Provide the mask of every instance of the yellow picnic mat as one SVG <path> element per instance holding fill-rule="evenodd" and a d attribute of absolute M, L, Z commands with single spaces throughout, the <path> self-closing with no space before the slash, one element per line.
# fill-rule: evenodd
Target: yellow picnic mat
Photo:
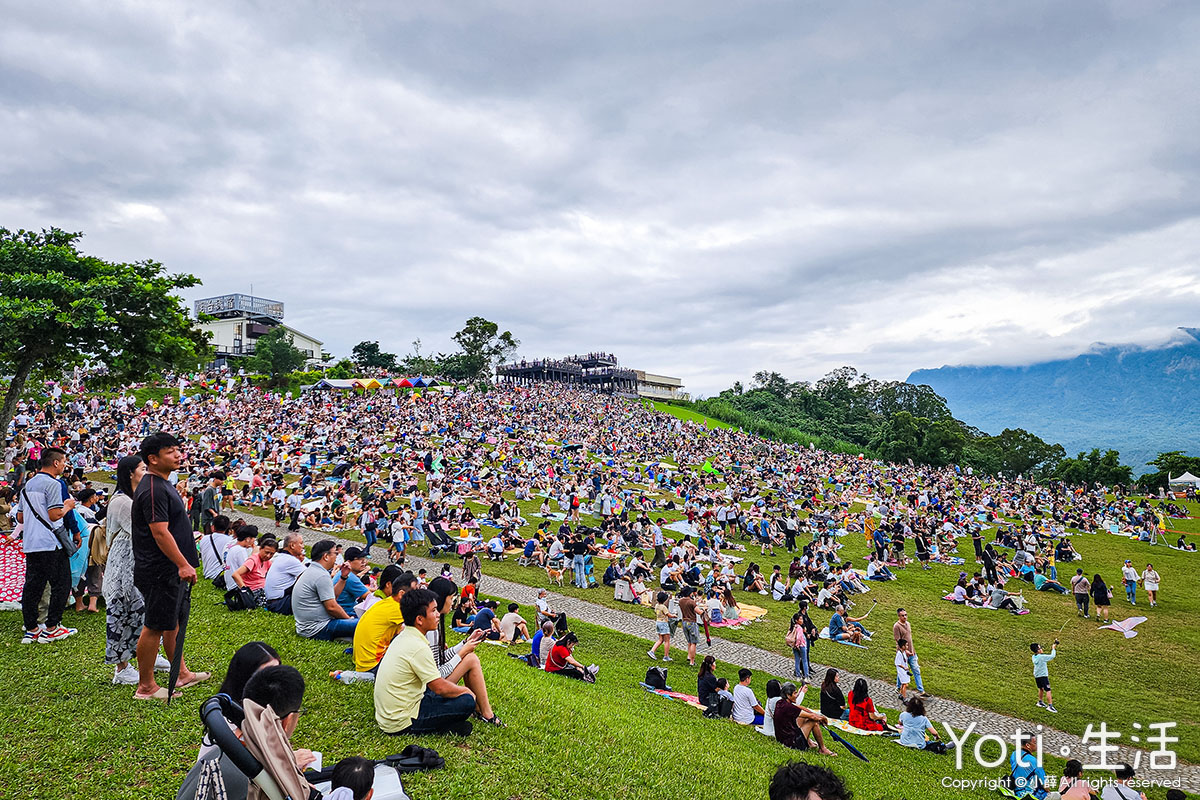
<path fill-rule="evenodd" d="M 739 617 L 746 620 L 754 620 L 764 616 L 769 612 L 766 608 L 746 604 L 738 603 L 737 605 Z"/>

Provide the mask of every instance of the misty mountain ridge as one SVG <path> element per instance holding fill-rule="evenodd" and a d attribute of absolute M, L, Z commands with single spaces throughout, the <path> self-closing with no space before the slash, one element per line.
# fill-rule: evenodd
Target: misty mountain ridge
<path fill-rule="evenodd" d="M 1200 328 L 1183 327 L 1166 343 L 1154 346 L 1097 344 L 1076 357 L 1021 366 L 952 366 L 914 371 L 906 380 L 913 384 L 926 384 L 944 398 L 954 416 L 992 435 L 1006 428 L 1024 428 L 1048 441 L 1061 443 L 1069 456 L 1095 448 L 1120 450 L 1122 462 L 1132 467 L 1135 475 L 1147 470 L 1146 462 L 1162 451 L 1179 450 L 1200 453 Z"/>

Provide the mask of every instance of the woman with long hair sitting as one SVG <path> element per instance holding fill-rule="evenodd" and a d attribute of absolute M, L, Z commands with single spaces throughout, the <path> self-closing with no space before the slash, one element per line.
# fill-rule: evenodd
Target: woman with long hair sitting
<path fill-rule="evenodd" d="M 464 684 L 476 698 L 476 716 L 487 724 L 505 727 L 503 722 L 496 716 L 490 704 L 481 664 L 474 650 L 483 637 L 483 631 L 474 631 L 463 641 L 452 647 L 446 647 L 446 618 L 453 613 L 453 604 L 459 593 L 456 585 L 448 579 L 439 577 L 430 582 L 429 589 L 436 595 L 440 614 L 438 629 L 426 634 L 441 676 L 452 684 Z"/>
<path fill-rule="evenodd" d="M 866 680 L 860 677 L 855 682 L 848 698 L 849 724 L 853 727 L 868 731 L 892 731 L 895 730 L 888 725 L 886 715 L 877 711 L 869 692 Z"/>

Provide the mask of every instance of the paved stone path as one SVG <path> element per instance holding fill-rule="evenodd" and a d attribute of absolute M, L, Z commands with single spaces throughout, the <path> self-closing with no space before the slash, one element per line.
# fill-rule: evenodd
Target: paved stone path
<path fill-rule="evenodd" d="M 946 723 L 961 731 L 974 724 L 974 734 L 1000 736 L 1011 748 L 1013 732 L 1018 729 L 1041 733 L 1045 753 L 1076 759 L 1088 764 L 1098 760 L 1078 736 L 935 696 L 925 700 L 929 717 L 938 724 Z M 549 597 L 553 608 L 567 613 L 569 617 L 650 641 L 657 639 L 653 619 L 552 592 Z M 790 658 L 750 645 L 713 637 L 711 647 L 699 646 L 698 655 L 712 654 L 720 661 L 787 679 L 793 676 L 794 662 Z M 1108 759 L 1109 763 L 1133 763 L 1139 759 L 1138 777 L 1146 779 L 1178 780 L 1179 787 L 1190 792 L 1200 791 L 1200 766 L 1180 762 L 1174 771 L 1150 771 L 1148 751 L 1120 746 Z M 503 597 L 529 606 L 537 599 L 537 588 L 485 575 L 478 588 L 482 594 Z M 848 689 L 858 677 L 865 677 L 876 705 L 895 709 L 899 705 L 894 683 L 857 675 L 839 667 L 843 679 L 839 684 Z M 405 566 L 414 571 L 423 568 L 431 575 L 440 574 L 443 562 L 410 555 Z M 301 532 L 308 546 L 320 539 L 332 538 L 347 546 L 361 546 L 361 542 L 302 527 Z M 276 531 L 281 537 L 286 529 L 272 527 L 269 520 L 262 520 L 261 532 Z M 827 666 L 810 662 L 812 675 L 821 676 Z M 370 560 L 376 564 L 387 564 L 381 556 L 387 551 L 377 544 L 375 551 L 381 555 Z M 1108 778 L 1112 773 L 1096 772 L 1096 778 Z M 890 645 L 892 641 L 881 631 L 880 638 Z M 1176 727 L 1171 734 L 1180 735 L 1182 730 Z M 1133 732 L 1121 730 L 1123 739 Z"/>
<path fill-rule="evenodd" d="M 975 725 L 974 733 L 996 735 L 1005 740 L 1011 750 L 1013 732 L 1018 729 L 1041 733 L 1045 752 L 1065 758 L 1076 758 L 1086 764 L 1097 762 L 1097 755 L 1089 751 L 1078 736 L 935 696 L 925 700 L 929 717 L 939 725 L 946 723 L 959 730 Z M 553 609 L 567 612 L 568 617 L 651 641 L 657 639 L 653 619 L 552 592 L 549 597 Z M 793 676 L 793 659 L 750 645 L 713 637 L 711 648 L 701 644 L 697 656 L 712 654 L 720 661 L 787 679 Z M 1200 791 L 1200 766 L 1180 763 L 1174 771 L 1150 771 L 1148 752 L 1122 747 L 1108 758 L 1109 763 L 1133 762 L 1140 757 L 1139 777 L 1178 780 L 1186 791 Z M 484 561 L 485 574 L 478 587 L 481 594 L 501 597 L 531 606 L 537 597 L 538 588 L 485 575 L 487 566 Z M 849 688 L 858 677 L 865 677 L 878 706 L 898 708 L 895 684 L 851 673 L 839 667 L 842 678 L 840 685 Z M 424 568 L 432 576 L 440 574 L 444 562 L 410 555 L 406 560 L 406 567 L 414 571 Z M 346 546 L 362 543 L 340 539 L 333 534 L 301 529 L 307 543 L 326 538 L 336 538 Z M 813 676 L 822 676 L 827 666 L 810 662 Z M 372 557 L 372 563 L 386 564 L 381 557 Z M 883 632 L 879 636 L 890 646 L 892 641 Z M 386 552 L 377 544 L 372 554 Z M 1111 773 L 1097 772 L 1096 777 L 1109 777 Z M 1121 731 L 1123 739 L 1133 731 Z M 261 529 L 270 530 L 269 523 Z M 1178 728 L 1171 733 L 1179 736 Z"/>

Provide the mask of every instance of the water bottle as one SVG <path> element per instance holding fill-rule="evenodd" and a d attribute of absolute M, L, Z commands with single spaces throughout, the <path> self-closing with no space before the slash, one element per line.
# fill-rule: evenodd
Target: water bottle
<path fill-rule="evenodd" d="M 330 672 L 330 676 L 336 680 L 345 684 L 349 684 L 357 682 L 374 682 L 376 676 L 369 672 L 359 672 L 348 670 Z"/>

